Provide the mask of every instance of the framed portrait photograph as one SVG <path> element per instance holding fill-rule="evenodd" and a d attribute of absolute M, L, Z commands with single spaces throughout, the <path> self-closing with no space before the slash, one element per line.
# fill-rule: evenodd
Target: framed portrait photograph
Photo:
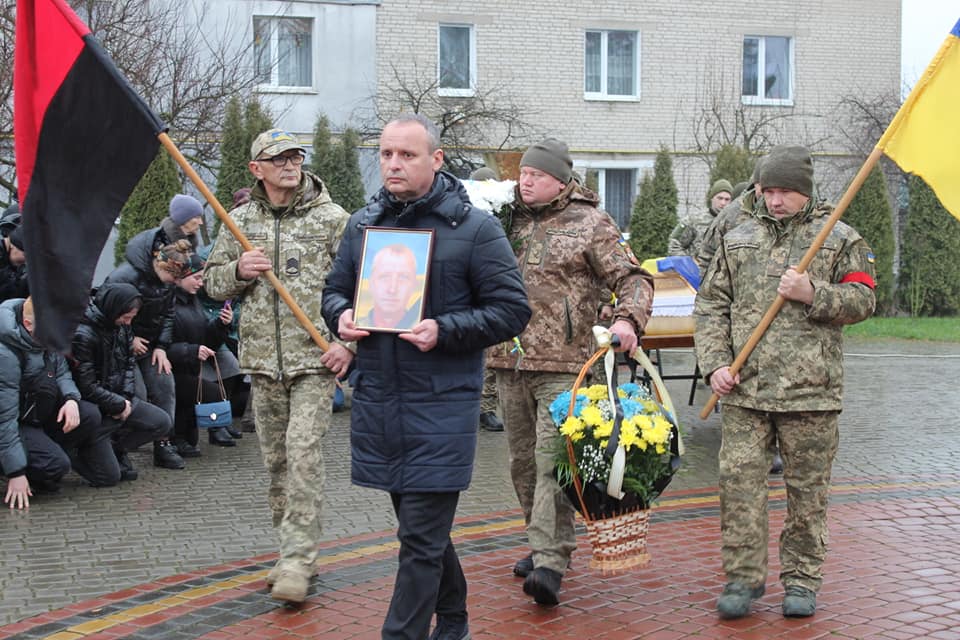
<path fill-rule="evenodd" d="M 422 320 L 433 245 L 434 233 L 433 229 L 405 229 L 385 227 L 367 227 L 364 231 L 360 269 L 354 301 L 354 320 L 357 328 L 372 331 L 394 332 L 399 333 L 408 331 Z"/>

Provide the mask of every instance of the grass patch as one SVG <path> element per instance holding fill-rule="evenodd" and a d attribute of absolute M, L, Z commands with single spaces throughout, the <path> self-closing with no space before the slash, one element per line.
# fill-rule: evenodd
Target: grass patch
<path fill-rule="evenodd" d="M 849 337 L 878 338 L 888 338 L 937 342 L 960 342 L 960 318 L 923 318 L 899 317 L 895 318 L 881 317 L 873 317 L 863 322 L 845 327 L 844 334 Z"/>

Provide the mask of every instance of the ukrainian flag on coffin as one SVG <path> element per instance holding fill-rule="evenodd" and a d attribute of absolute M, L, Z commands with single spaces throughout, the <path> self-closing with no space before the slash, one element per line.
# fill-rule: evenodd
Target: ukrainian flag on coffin
<path fill-rule="evenodd" d="M 943 205 L 954 216 L 960 220 L 960 19 L 958 21 L 876 146 L 898 164 L 904 171 L 918 175 L 932 188 Z"/>

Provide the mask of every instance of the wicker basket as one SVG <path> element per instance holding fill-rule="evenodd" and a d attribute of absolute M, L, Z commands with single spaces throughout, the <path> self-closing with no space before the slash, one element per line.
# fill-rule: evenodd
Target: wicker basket
<path fill-rule="evenodd" d="M 571 497 L 584 519 L 592 549 L 591 568 L 607 573 L 643 567 L 649 563 L 650 557 L 647 551 L 646 539 L 649 526 L 650 508 L 633 508 L 621 513 L 592 515 L 584 496 L 587 488 L 582 484 L 576 472 L 577 463 L 571 439 L 567 436 L 567 452 L 574 469 L 573 480 L 573 493 Z M 673 405 L 658 373 L 642 350 L 638 349 L 634 356 L 651 377 L 656 395 L 673 414 Z M 601 348 L 583 365 L 572 390 L 568 415 L 572 415 L 577 391 L 590 367 L 607 353 L 608 348 Z M 671 451 L 675 456 L 677 467 L 683 449 L 678 429 L 674 423 L 674 438 L 671 445 Z M 607 383 L 616 389 L 616 370 L 611 358 L 607 363 Z M 668 476 L 660 490 L 670 481 Z"/>
<path fill-rule="evenodd" d="M 649 523 L 650 509 L 640 509 L 620 515 L 602 519 L 587 520 L 586 525 L 592 548 L 591 568 L 600 570 L 605 573 L 643 567 L 649 563 L 650 557 L 646 548 L 646 539 Z"/>

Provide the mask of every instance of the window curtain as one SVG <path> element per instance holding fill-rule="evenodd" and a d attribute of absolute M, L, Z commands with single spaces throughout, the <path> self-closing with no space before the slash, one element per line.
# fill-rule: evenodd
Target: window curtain
<path fill-rule="evenodd" d="M 273 64 L 271 58 L 271 35 L 270 33 L 271 23 L 268 19 L 254 18 L 254 49 L 256 82 L 263 84 L 270 84 Z"/>
<path fill-rule="evenodd" d="M 765 97 L 769 99 L 790 99 L 789 76 L 789 39 L 785 37 L 765 37 L 765 44 L 764 66 L 765 72 Z"/>
<path fill-rule="evenodd" d="M 759 41 L 755 38 L 745 38 L 743 42 L 742 81 L 742 96 L 759 96 L 758 84 Z"/>
<path fill-rule="evenodd" d="M 599 32 L 587 32 L 585 42 L 585 92 L 599 93 L 602 89 L 601 82 L 601 44 L 602 34 Z"/>
<path fill-rule="evenodd" d="M 311 23 L 309 19 L 290 18 L 280 20 L 278 32 L 278 85 L 283 86 L 296 86 L 303 87 L 312 86 L 312 50 Z"/>
<path fill-rule="evenodd" d="M 470 29 L 465 27 L 441 26 L 439 43 L 440 67 L 439 88 L 460 89 L 470 89 Z"/>
<path fill-rule="evenodd" d="M 612 31 L 608 33 L 607 91 L 608 95 L 635 95 L 634 82 L 634 69 L 636 38 L 636 34 L 629 32 Z"/>
<path fill-rule="evenodd" d="M 635 177 L 636 173 L 634 169 L 605 169 L 604 185 L 604 208 L 615 220 L 622 231 L 628 229 L 632 212 L 632 207 L 635 196 Z"/>

